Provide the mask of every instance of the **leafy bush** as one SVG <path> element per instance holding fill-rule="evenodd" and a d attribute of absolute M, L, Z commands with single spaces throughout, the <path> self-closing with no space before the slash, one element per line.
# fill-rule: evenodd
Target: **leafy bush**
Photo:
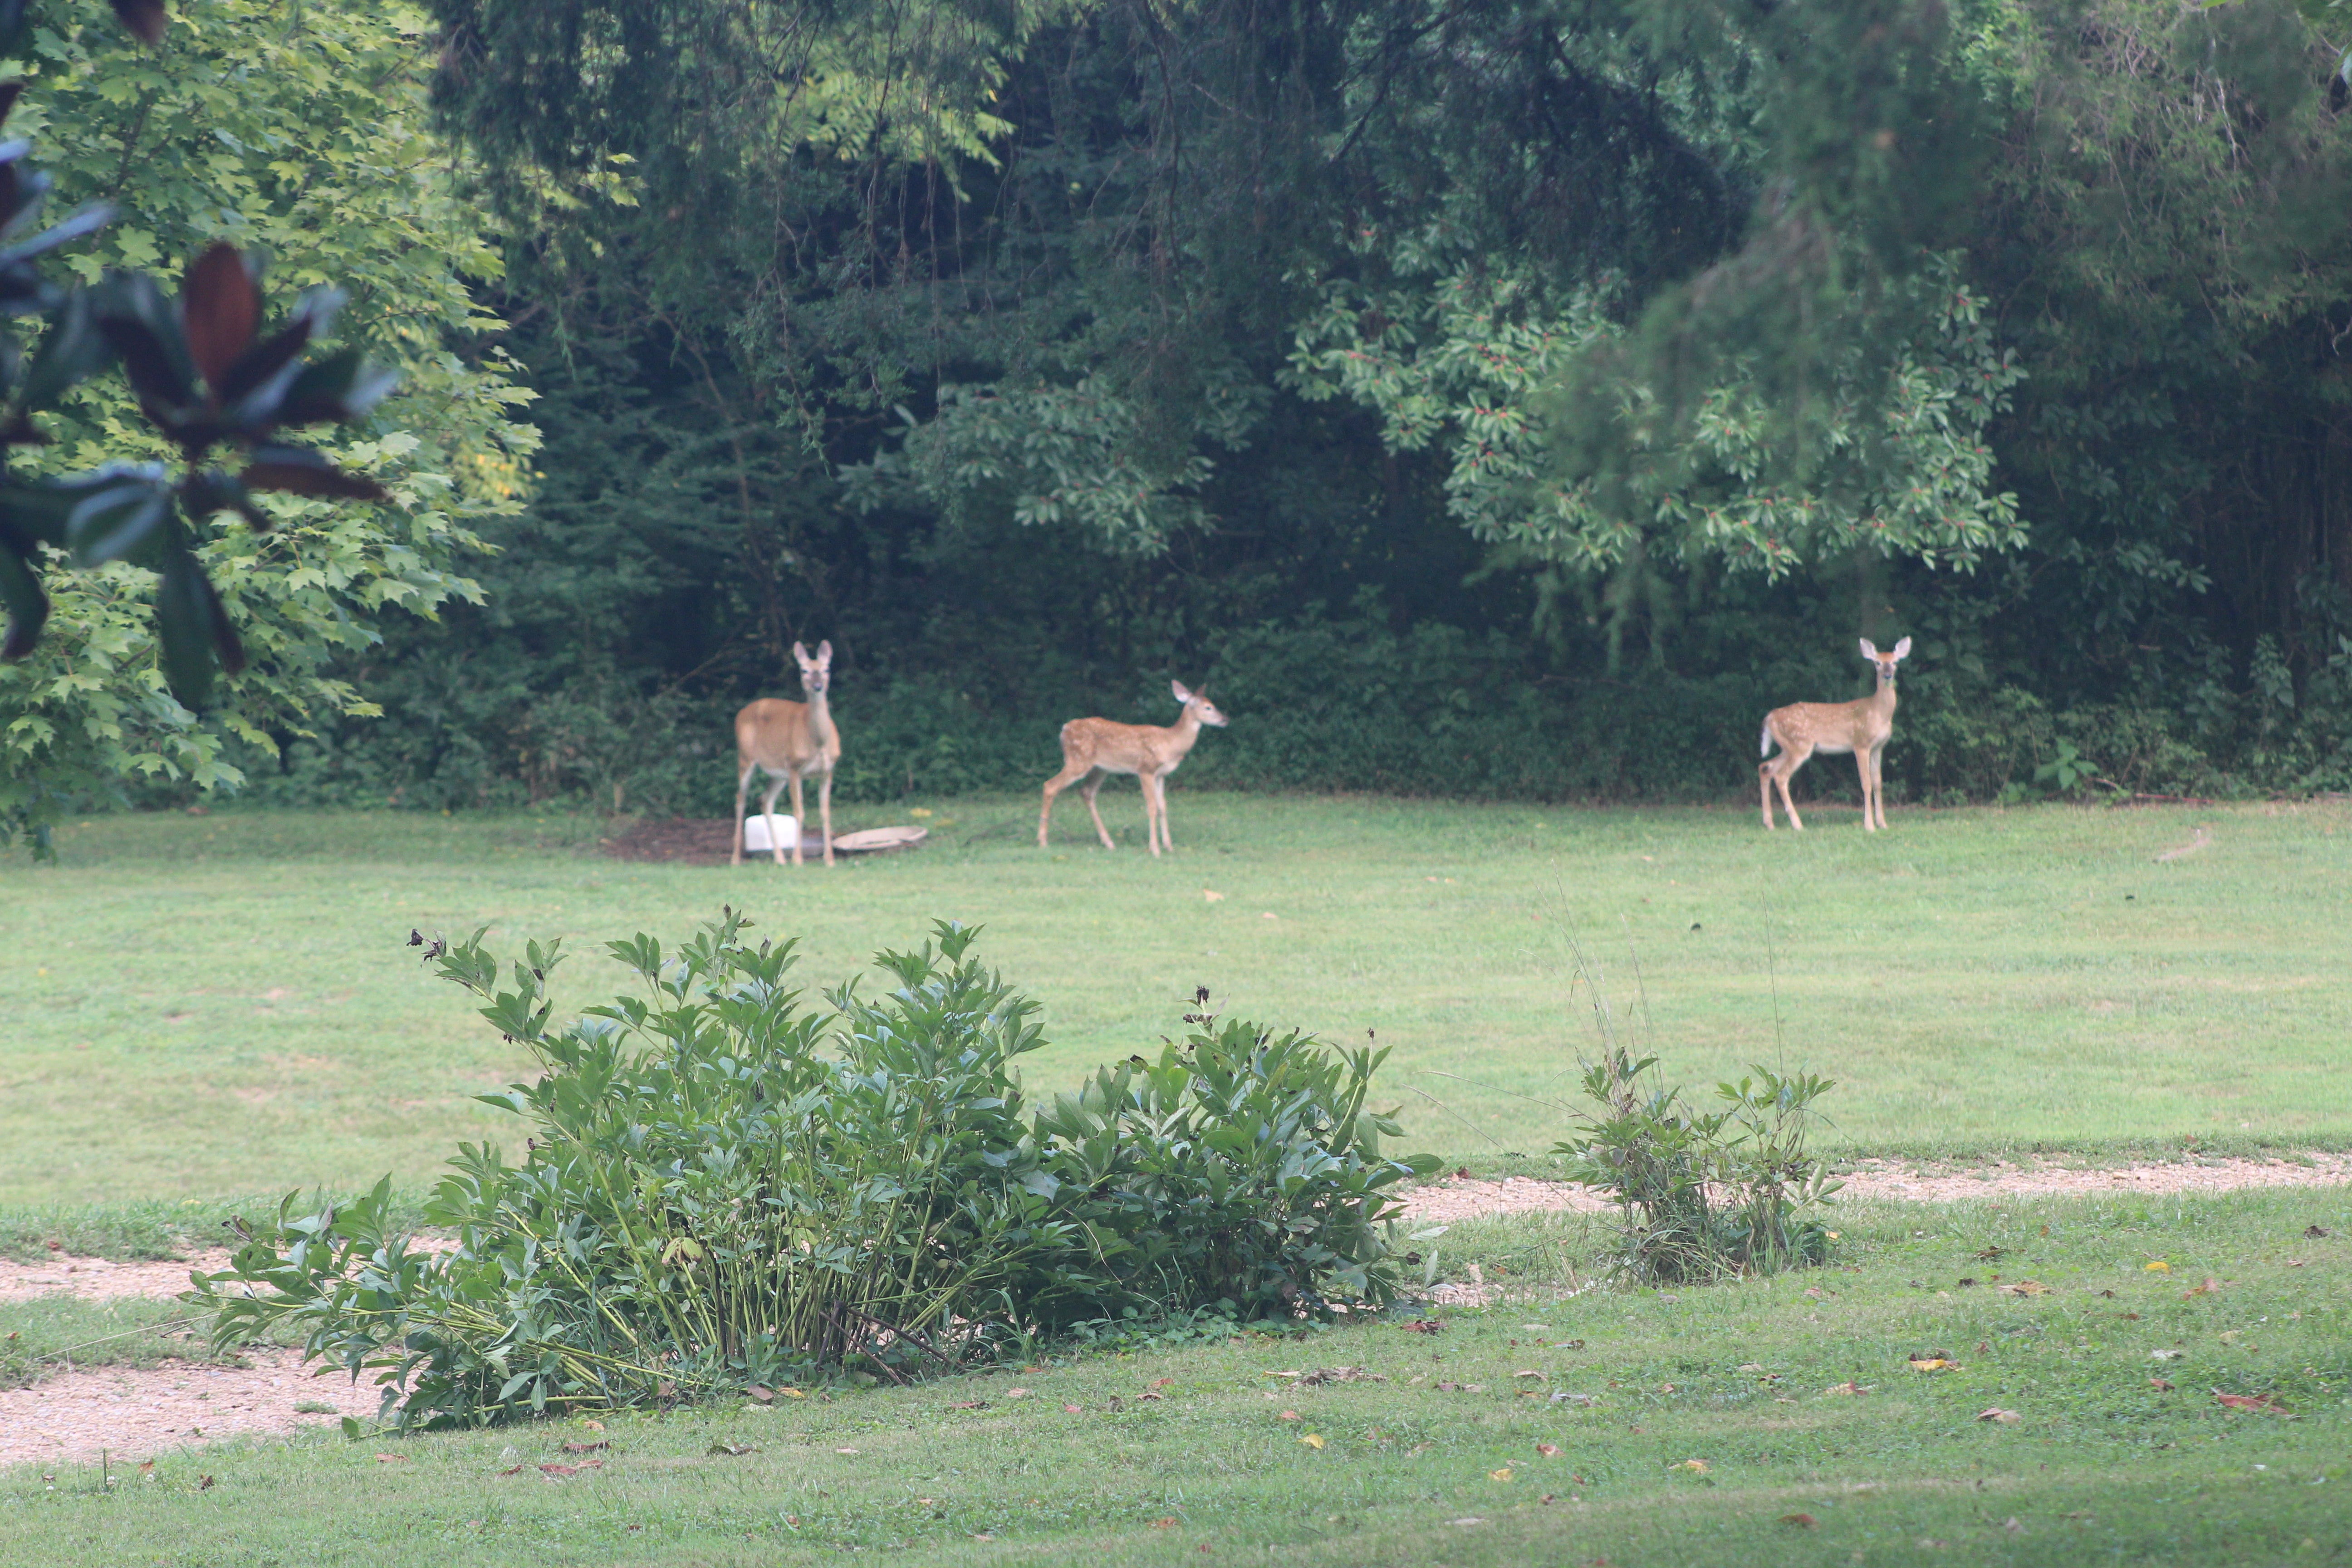
<path fill-rule="evenodd" d="M 731 910 L 672 954 L 645 934 L 607 947 L 645 985 L 552 1030 L 545 979 L 562 955 L 533 942 L 505 989 L 480 937 L 432 953 L 442 975 L 489 999 L 482 1015 L 541 1061 L 539 1080 L 480 1098 L 532 1125 L 523 1163 L 466 1144 L 425 1205 L 425 1222 L 457 1231 L 455 1251 L 423 1249 L 393 1213 L 389 1179 L 359 1202 L 298 1213 L 292 1194 L 203 1290 L 222 1342 L 279 1323 L 308 1331 L 307 1352 L 378 1373 L 402 1425 L 481 1422 L 508 1413 L 642 1402 L 810 1377 L 891 1378 L 992 1357 L 1085 1322 L 1212 1309 L 1237 1318 L 1311 1316 L 1391 1299 L 1397 1280 L 1380 1233 L 1394 1183 L 1434 1169 L 1433 1159 L 1382 1156 L 1394 1121 L 1364 1107 L 1382 1052 L 1331 1052 L 1308 1037 L 1193 1014 L 1185 1041 L 1099 1071 L 1077 1091 L 1028 1110 L 1013 1060 L 1042 1044 L 1034 1004 L 970 958 L 974 931 L 944 921 L 919 951 L 878 954 L 890 988 L 870 999 L 850 983 L 829 994 L 830 1012 L 803 1009 L 792 942 L 751 944 Z"/>
<path fill-rule="evenodd" d="M 1603 1190 L 1619 1205 L 1619 1271 L 1643 1283 L 1696 1282 L 1739 1273 L 1767 1273 L 1823 1262 L 1831 1237 L 1817 1206 L 1841 1185 L 1805 1148 L 1814 1102 L 1835 1085 L 1807 1073 L 1781 1077 L 1755 1065 L 1748 1079 L 1717 1085 L 1723 1110 L 1702 1113 L 1684 1106 L 1681 1089 L 1660 1082 L 1654 1057 L 1637 1059 L 1613 1042 L 1585 1073 L 1583 1091 L 1602 1108 L 1553 1152 L 1568 1157 L 1570 1179 Z"/>

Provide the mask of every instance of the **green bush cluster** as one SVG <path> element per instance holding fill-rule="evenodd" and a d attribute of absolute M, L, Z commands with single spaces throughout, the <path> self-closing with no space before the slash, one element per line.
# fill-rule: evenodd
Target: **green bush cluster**
<path fill-rule="evenodd" d="M 541 1063 L 538 1080 L 483 1098 L 531 1125 L 525 1160 L 509 1165 L 494 1148 L 465 1145 L 425 1207 L 425 1222 L 456 1232 L 456 1250 L 422 1248 L 394 1212 L 388 1181 L 357 1202 L 299 1213 L 291 1194 L 201 1291 L 223 1343 L 278 1325 L 303 1331 L 309 1352 L 380 1377 L 402 1425 L 475 1423 L 512 1413 L 635 1403 L 834 1376 L 895 1380 L 1013 1352 L 1087 1323 L 1192 1313 L 1286 1321 L 1387 1302 L 1399 1284 L 1383 1236 L 1394 1184 L 1434 1170 L 1434 1157 L 1383 1155 L 1397 1124 L 1364 1103 L 1383 1052 L 1333 1052 L 1309 1037 L 1192 1013 L 1184 1040 L 1100 1070 L 1077 1092 L 1030 1105 L 1013 1064 L 1041 1043 L 1034 1004 L 970 956 L 975 931 L 944 921 L 919 950 L 877 956 L 890 982 L 874 997 L 847 984 L 810 1010 L 791 984 L 793 943 L 750 942 L 732 911 L 671 953 L 647 935 L 607 944 L 645 987 L 551 1029 L 546 976 L 562 955 L 534 942 L 500 989 L 498 963 L 476 938 L 430 953 L 443 975 L 489 999 L 482 1015 Z"/>

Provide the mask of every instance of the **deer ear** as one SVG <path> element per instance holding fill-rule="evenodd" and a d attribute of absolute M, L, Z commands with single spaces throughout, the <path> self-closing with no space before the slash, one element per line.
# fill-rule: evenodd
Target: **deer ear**
<path fill-rule="evenodd" d="M 1866 658 L 1875 659 L 1878 656 L 1876 648 L 1871 639 L 1865 637 L 1861 639 L 1859 644 L 1861 655 Z"/>
<path fill-rule="evenodd" d="M 1176 700 L 1182 703 L 1188 704 L 1193 700 L 1195 695 L 1180 681 L 1171 679 L 1171 690 Z"/>
<path fill-rule="evenodd" d="M 803 665 L 808 665 L 811 661 L 810 657 L 803 644 L 796 641 L 793 646 L 793 653 L 797 662 Z"/>
<path fill-rule="evenodd" d="M 1907 656 L 1912 647 L 1912 639 L 1906 636 L 1899 640 L 1893 651 L 1893 657 L 1898 660 Z"/>
<path fill-rule="evenodd" d="M 815 663 L 821 667 L 829 667 L 832 653 L 829 639 L 821 641 L 815 658 Z"/>

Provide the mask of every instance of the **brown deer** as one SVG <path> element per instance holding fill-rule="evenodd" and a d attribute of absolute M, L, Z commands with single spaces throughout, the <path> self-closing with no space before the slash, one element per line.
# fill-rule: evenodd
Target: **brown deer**
<path fill-rule="evenodd" d="M 1769 760 L 1759 765 L 1764 826 L 1773 828 L 1772 793 L 1776 784 L 1791 825 L 1801 831 L 1802 825 L 1790 795 L 1788 780 L 1814 753 L 1854 753 L 1863 788 L 1863 821 L 1866 831 L 1886 826 L 1883 803 L 1882 769 L 1884 751 L 1890 739 L 1896 705 L 1896 666 L 1912 648 L 1907 635 L 1888 653 L 1881 654 L 1867 637 L 1859 642 L 1862 655 L 1874 663 L 1877 685 L 1872 697 L 1842 703 L 1798 703 L 1773 710 L 1764 718 L 1759 749 Z M 1776 741 L 1782 749 L 1777 757 L 1770 755 Z"/>
<path fill-rule="evenodd" d="M 803 865 L 804 819 L 803 780 L 808 774 L 820 775 L 820 805 L 826 866 L 835 864 L 830 816 L 830 794 L 835 768 L 843 749 L 827 702 L 831 653 L 829 640 L 821 642 L 814 658 L 797 641 L 792 649 L 800 668 L 807 702 L 769 698 L 754 700 L 739 710 L 734 725 L 739 754 L 739 787 L 731 865 L 740 865 L 743 859 L 746 796 L 754 773 L 764 770 L 770 778 L 761 803 L 774 862 L 782 865 L 783 856 L 773 809 L 778 794 L 789 780 L 793 817 L 803 830 L 796 835 L 791 858 L 795 866 Z"/>
<path fill-rule="evenodd" d="M 1138 775 L 1144 799 L 1150 851 L 1156 857 L 1173 846 L 1168 833 L 1165 779 L 1178 767 L 1195 743 L 1202 725 L 1226 727 L 1227 718 L 1202 694 L 1190 691 L 1181 682 L 1171 681 L 1172 693 L 1184 708 L 1177 723 L 1168 727 L 1131 725 L 1095 717 L 1070 721 L 1059 732 L 1065 761 L 1062 771 L 1045 783 L 1038 838 L 1040 847 L 1047 847 L 1050 815 L 1058 793 L 1076 782 L 1106 849 L 1115 847 L 1097 809 L 1097 797 L 1106 777 L 1115 773 Z"/>

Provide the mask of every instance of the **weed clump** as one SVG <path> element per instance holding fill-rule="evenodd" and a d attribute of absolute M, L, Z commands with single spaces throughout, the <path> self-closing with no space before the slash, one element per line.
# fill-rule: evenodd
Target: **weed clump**
<path fill-rule="evenodd" d="M 307 1331 L 307 1352 L 379 1377 L 386 1412 L 404 1426 L 480 1423 L 509 1414 L 652 1402 L 832 1378 L 893 1381 L 1032 1350 L 1037 1340 L 1093 1322 L 1204 1312 L 1291 1321 L 1389 1301 L 1399 1284 L 1381 1233 L 1397 1182 L 1432 1173 L 1434 1159 L 1381 1154 L 1397 1124 L 1364 1103 L 1383 1053 L 1332 1051 L 1308 1037 L 1191 1013 L 1185 1040 L 1097 1071 L 1077 1092 L 1030 1106 L 1013 1060 L 1043 1043 L 1033 1002 L 971 958 L 973 930 L 942 921 L 919 951 L 878 954 L 887 994 L 840 986 L 812 1010 L 790 984 L 793 942 L 750 942 L 731 910 L 671 954 L 646 934 L 606 945 L 644 985 L 553 1029 L 546 978 L 563 955 L 532 942 L 504 989 L 481 938 L 427 952 L 441 975 L 488 999 L 482 1016 L 539 1059 L 539 1079 L 480 1098 L 531 1124 L 522 1163 L 467 1143 L 426 1203 L 425 1222 L 457 1233 L 454 1251 L 420 1247 L 394 1213 L 388 1178 L 358 1202 L 299 1212 L 291 1194 L 201 1292 L 223 1342 L 281 1324 Z"/>

